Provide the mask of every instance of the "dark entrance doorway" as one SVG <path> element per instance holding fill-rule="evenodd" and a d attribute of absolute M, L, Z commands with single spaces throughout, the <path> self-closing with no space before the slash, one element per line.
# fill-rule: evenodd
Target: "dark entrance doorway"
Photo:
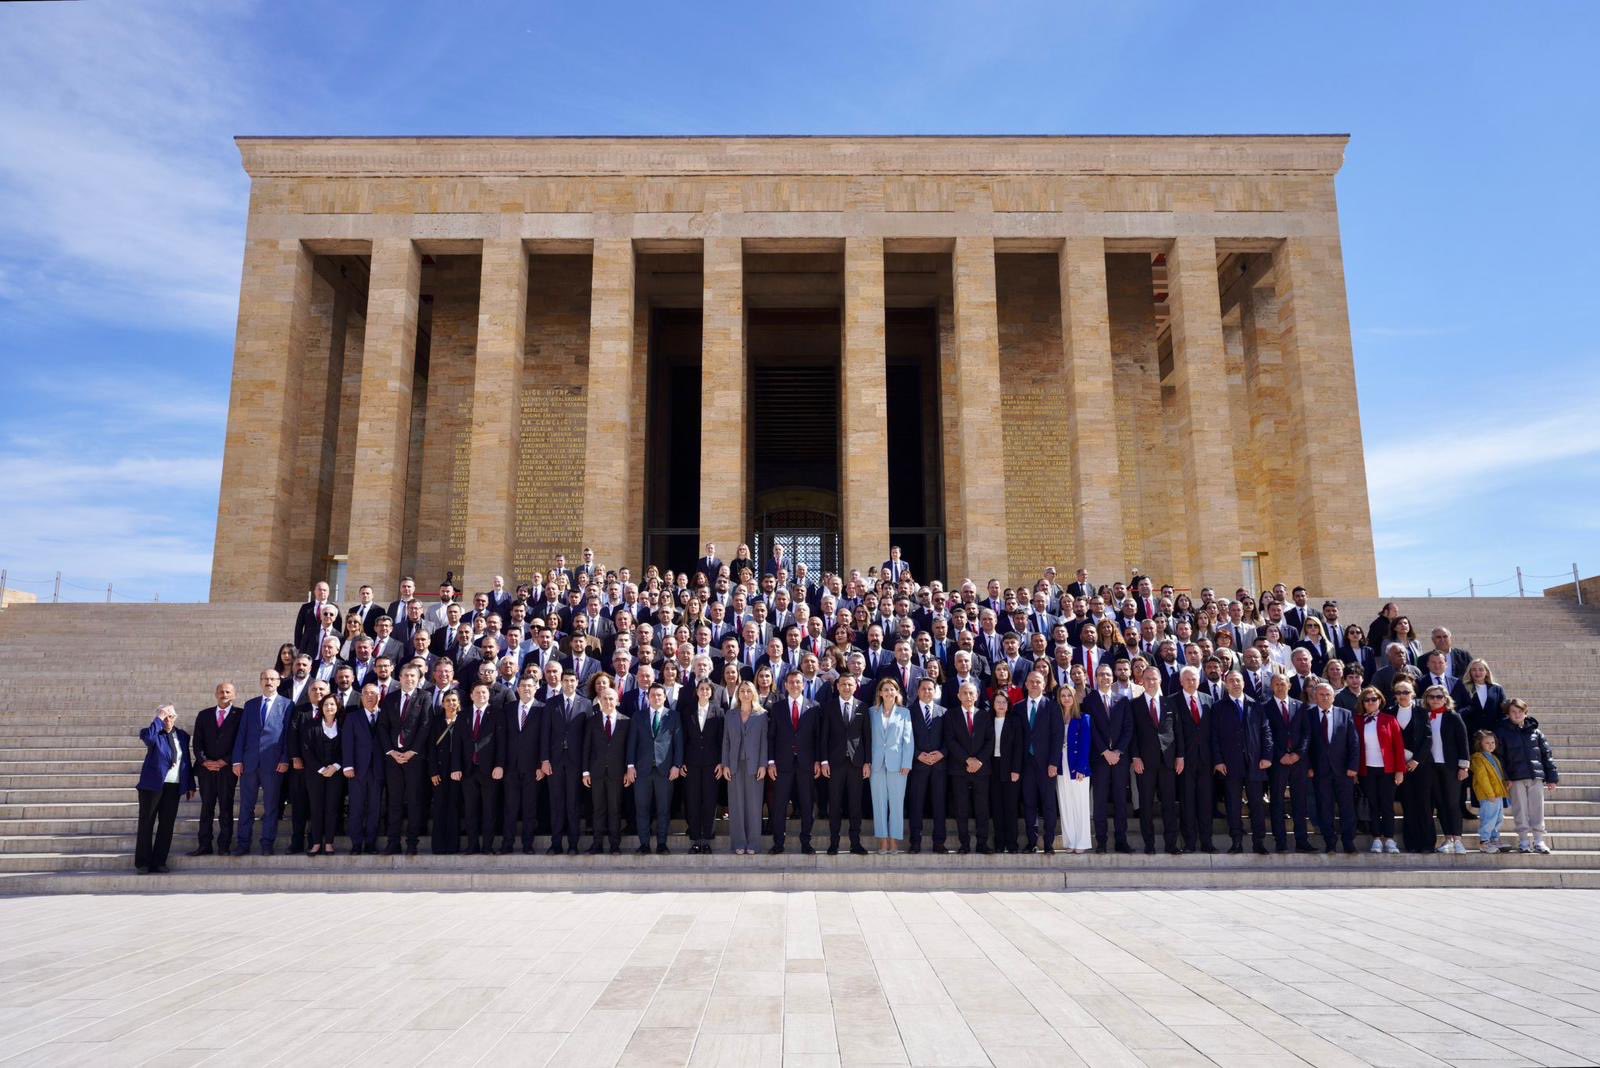
<path fill-rule="evenodd" d="M 701 473 L 701 311 L 697 308 L 660 308 L 652 310 L 649 334 L 649 360 L 645 537 L 645 562 L 678 571 L 692 567 L 700 552 L 698 543 Z"/>
<path fill-rule="evenodd" d="M 889 520 L 891 543 L 902 546 L 903 554 L 919 581 L 945 577 L 941 445 L 943 438 L 939 401 L 938 311 L 933 307 L 887 308 L 886 337 L 889 459 Z M 971 433 L 998 432 L 998 426 L 988 431 L 981 427 L 967 428 Z"/>

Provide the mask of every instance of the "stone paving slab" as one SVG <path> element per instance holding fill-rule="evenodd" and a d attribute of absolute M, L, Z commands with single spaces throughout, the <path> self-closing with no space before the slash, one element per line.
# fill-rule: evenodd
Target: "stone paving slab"
<path fill-rule="evenodd" d="M 0 1064 L 415 1063 L 553 1065 L 1290 1065 L 1591 1064 L 1600 1062 L 1600 892 L 1551 890 L 1267 890 L 1065 892 L 816 892 L 196 894 L 43 897 L 0 901 Z"/>

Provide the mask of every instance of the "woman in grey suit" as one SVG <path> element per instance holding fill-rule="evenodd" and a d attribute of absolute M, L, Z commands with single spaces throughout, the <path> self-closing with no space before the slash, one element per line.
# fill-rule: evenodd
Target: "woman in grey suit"
<path fill-rule="evenodd" d="M 724 718 L 721 773 L 728 782 L 730 837 L 734 854 L 753 855 L 758 851 L 768 748 L 768 716 L 757 700 L 756 689 L 750 681 L 743 681 L 736 688 L 732 707 Z"/>
<path fill-rule="evenodd" d="M 869 780 L 873 804 L 873 826 L 881 854 L 898 852 L 898 840 L 904 836 L 903 825 L 906 786 L 913 759 L 912 725 L 908 711 L 901 701 L 900 687 L 892 676 L 885 676 L 878 684 L 876 694 L 877 701 L 870 717 L 872 756 L 872 773 Z"/>

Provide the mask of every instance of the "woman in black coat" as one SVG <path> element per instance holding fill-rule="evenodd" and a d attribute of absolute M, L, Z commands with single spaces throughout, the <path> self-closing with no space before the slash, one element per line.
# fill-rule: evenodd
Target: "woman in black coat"
<path fill-rule="evenodd" d="M 1435 759 L 1430 770 L 1434 778 L 1433 801 L 1445 839 L 1435 851 L 1445 853 L 1466 853 L 1462 839 L 1462 792 L 1469 773 L 1471 752 L 1467 731 L 1461 716 L 1454 708 L 1450 696 L 1442 686 L 1430 686 L 1424 692 L 1423 706 L 1430 717 L 1433 736 L 1437 738 L 1440 759 Z"/>
<path fill-rule="evenodd" d="M 995 832 L 993 838 L 996 852 L 1017 853 L 1019 848 L 1017 830 L 1021 797 L 1020 776 L 1026 741 L 1026 722 L 1023 716 L 1010 714 L 1011 702 L 1007 691 L 997 690 L 989 699 L 994 718 L 994 735 L 998 752 L 990 777 L 990 810 Z"/>
<path fill-rule="evenodd" d="M 718 796 L 718 781 L 722 758 L 723 708 L 715 698 L 713 682 L 706 678 L 698 682 L 693 693 L 685 691 L 677 709 L 683 734 L 685 772 L 687 829 L 691 853 L 710 854 Z"/>
<path fill-rule="evenodd" d="M 339 821 L 344 780 L 342 770 L 341 707 L 336 697 L 329 695 L 320 701 L 315 715 L 307 716 L 300 724 L 300 752 L 303 769 L 302 775 L 309 800 L 309 820 L 306 835 L 309 856 L 330 855 L 334 853 L 334 841 Z"/>
<path fill-rule="evenodd" d="M 427 731 L 427 757 L 430 779 L 433 786 L 431 850 L 435 854 L 453 854 L 459 851 L 460 818 L 462 807 L 462 773 L 456 750 L 455 736 L 461 705 L 459 694 L 453 689 L 442 698 L 442 717 L 430 722 Z"/>

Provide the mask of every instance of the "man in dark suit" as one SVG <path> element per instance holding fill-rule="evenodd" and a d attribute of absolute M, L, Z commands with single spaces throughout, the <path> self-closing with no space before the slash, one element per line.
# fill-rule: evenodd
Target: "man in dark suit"
<path fill-rule="evenodd" d="M 552 855 L 563 853 L 562 838 L 567 838 L 566 852 L 570 855 L 578 854 L 580 813 L 579 786 L 583 776 L 589 717 L 593 709 L 589 700 L 577 694 L 577 676 L 569 669 L 561 669 L 560 691 L 546 700 L 542 722 L 541 767 L 549 784 L 552 841 L 548 853 Z"/>
<path fill-rule="evenodd" d="M 543 778 L 541 748 L 545 708 L 536 702 L 538 680 L 532 673 L 518 681 L 515 691 L 500 703 L 506 740 L 505 747 L 504 806 L 500 854 L 510 854 L 520 821 L 523 854 L 533 854 L 537 828 L 537 783 Z"/>
<path fill-rule="evenodd" d="M 608 839 L 610 854 L 621 853 L 621 795 L 627 773 L 630 720 L 618 711 L 615 691 L 608 687 L 598 688 L 595 711 L 590 714 L 583 755 L 583 784 L 592 791 L 593 810 L 591 854 L 601 854 Z"/>
<path fill-rule="evenodd" d="M 329 600 L 329 585 L 325 582 L 317 582 L 313 588 L 311 599 L 301 605 L 297 612 L 294 628 L 294 644 L 298 650 L 314 655 L 319 648 L 324 630 L 338 637 L 342 636 L 342 624 L 337 608 Z M 332 608 L 331 619 L 326 611 Z"/>
<path fill-rule="evenodd" d="M 820 707 L 803 696 L 801 675 L 792 671 L 784 680 L 784 694 L 769 705 L 769 745 L 768 776 L 775 781 L 769 812 L 773 842 L 769 852 L 775 855 L 784 852 L 788 807 L 792 799 L 799 810 L 801 853 L 815 854 L 810 840 L 813 826 L 814 780 L 820 772 L 820 725 L 822 717 Z"/>
<path fill-rule="evenodd" d="M 636 813 L 635 824 L 640 843 L 637 851 L 642 854 L 650 853 L 649 841 L 653 820 L 657 855 L 669 854 L 668 840 L 673 783 L 679 778 L 684 759 L 684 741 L 680 718 L 666 704 L 664 687 L 659 683 L 647 683 L 645 706 L 640 714 L 632 715 L 625 784 L 633 787 Z"/>
<path fill-rule="evenodd" d="M 1431 635 L 1433 649 L 1428 652 L 1441 652 L 1446 656 L 1445 671 L 1448 676 L 1457 679 L 1465 678 L 1467 669 L 1474 658 L 1468 650 L 1454 646 L 1452 634 L 1447 628 L 1441 626 L 1433 628 Z M 1428 680 L 1426 685 L 1434 685 L 1432 681 Z"/>
<path fill-rule="evenodd" d="M 586 688 L 595 675 L 600 674 L 603 666 L 599 659 L 592 655 L 586 637 L 574 634 L 570 641 L 571 653 L 564 664 L 564 670 L 571 669 L 575 676 L 580 690 Z"/>
<path fill-rule="evenodd" d="M 1252 846 L 1257 854 L 1265 855 L 1265 813 L 1260 797 L 1271 767 L 1274 748 L 1271 720 L 1259 705 L 1253 705 L 1244 694 L 1242 673 L 1229 672 L 1225 697 L 1212 702 L 1212 749 L 1213 769 L 1224 778 L 1226 813 L 1231 842 L 1228 852 L 1232 854 L 1244 853 L 1241 801 L 1248 797 Z"/>
<path fill-rule="evenodd" d="M 360 619 L 362 631 L 370 637 L 376 636 L 376 624 L 379 617 L 383 615 L 382 607 L 373 602 L 373 590 L 370 585 L 362 584 L 358 591 L 358 603 L 348 608 L 347 615 L 353 615 Z"/>
<path fill-rule="evenodd" d="M 401 580 L 398 598 L 389 605 L 387 614 L 394 622 L 397 628 L 411 619 L 410 610 L 410 604 L 417 601 L 419 613 L 423 610 L 423 606 L 417 600 L 415 594 L 415 580 L 410 577 L 406 577 Z"/>
<path fill-rule="evenodd" d="M 234 706 L 236 694 L 232 683 L 223 682 L 214 689 L 216 705 L 198 712 L 191 737 L 192 761 L 201 800 L 197 848 L 187 854 L 192 857 L 213 855 L 213 818 L 215 812 L 220 825 L 220 833 L 216 839 L 216 852 L 225 855 L 231 851 L 233 836 L 233 807 L 236 779 L 231 770 L 232 755 L 242 716 Z"/>
<path fill-rule="evenodd" d="M 1317 816 L 1326 851 L 1330 854 L 1336 852 L 1336 842 L 1341 842 L 1346 853 L 1355 853 L 1356 812 L 1355 807 L 1355 789 L 1359 771 L 1359 742 L 1351 713 L 1335 705 L 1333 687 L 1324 681 L 1313 687 L 1314 708 L 1309 749 L 1310 776 L 1317 793 Z M 1334 822 L 1337 813 L 1340 836 L 1336 841 Z"/>
<path fill-rule="evenodd" d="M 1044 695 L 1044 676 L 1030 671 L 1026 677 L 1026 695 L 1020 707 L 1011 714 L 1021 713 L 1026 729 L 1021 785 L 1026 843 L 1022 852 L 1038 852 L 1041 846 L 1041 820 L 1043 824 L 1042 847 L 1045 854 L 1052 854 L 1059 816 L 1059 805 L 1055 778 L 1060 774 L 1065 730 L 1061 712 L 1055 701 Z"/>
<path fill-rule="evenodd" d="M 909 563 L 902 558 L 902 551 L 900 545 L 892 545 L 890 549 L 890 557 L 880 566 L 880 572 L 887 569 L 891 581 L 898 584 L 900 579 L 910 571 Z"/>
<path fill-rule="evenodd" d="M 1112 688 L 1113 670 L 1109 664 L 1102 664 L 1097 671 L 1094 688 L 1084 698 L 1082 707 L 1091 724 L 1090 756 L 1095 852 L 1107 853 L 1107 823 L 1109 817 L 1113 823 L 1114 847 L 1118 853 L 1132 853 L 1127 838 L 1127 795 L 1133 734 L 1132 714 L 1127 700 L 1117 696 Z"/>
<path fill-rule="evenodd" d="M 480 680 L 470 688 L 470 707 L 463 713 L 464 727 L 453 732 L 457 764 L 462 770 L 466 843 L 463 852 L 468 855 L 493 850 L 493 837 L 499 809 L 499 786 L 504 776 L 506 734 L 501 704 L 491 701 L 491 687 Z"/>
<path fill-rule="evenodd" d="M 1289 681 L 1286 676 L 1277 675 L 1273 678 L 1271 694 L 1257 702 L 1263 718 L 1271 724 L 1272 749 L 1268 755 L 1272 763 L 1269 776 L 1269 817 L 1277 851 L 1286 852 L 1288 837 L 1285 820 L 1285 794 L 1289 816 L 1293 825 L 1293 839 L 1296 852 L 1311 851 L 1308 830 L 1309 761 L 1310 707 L 1289 697 Z"/>
<path fill-rule="evenodd" d="M 380 726 L 382 695 L 378 684 L 373 681 L 362 688 L 359 709 L 344 717 L 340 731 L 342 764 L 349 798 L 349 818 L 347 828 L 351 841 L 353 854 L 377 853 L 385 759 Z"/>
<path fill-rule="evenodd" d="M 976 812 L 976 849 L 979 854 L 989 854 L 989 802 L 994 761 L 994 726 L 992 712 L 978 704 L 978 695 L 975 683 L 969 682 L 957 690 L 957 707 L 947 718 L 945 729 L 945 751 L 949 768 L 948 774 L 955 790 L 955 814 L 960 854 L 972 852 L 973 841 L 969 837 L 969 821 Z"/>
<path fill-rule="evenodd" d="M 1075 573 L 1075 580 L 1067 585 L 1066 590 L 1067 595 L 1073 598 L 1082 598 L 1087 599 L 1095 595 L 1095 589 L 1089 582 L 1086 569 L 1078 568 Z M 1064 609 L 1062 614 L 1066 614 Z"/>
<path fill-rule="evenodd" d="M 1156 850 L 1154 819 L 1159 804 L 1165 850 L 1170 854 L 1179 854 L 1178 838 L 1179 824 L 1176 800 L 1178 752 L 1175 715 L 1170 708 L 1163 708 L 1159 670 L 1152 666 L 1146 668 L 1141 681 L 1143 696 L 1130 698 L 1130 713 L 1134 728 L 1132 771 L 1137 778 L 1140 801 L 1139 821 L 1146 854 L 1154 854 Z"/>
<path fill-rule="evenodd" d="M 416 855 L 422 826 L 426 818 L 423 808 L 424 783 L 427 777 L 427 762 L 424 750 L 430 718 L 427 696 L 417 687 L 419 679 L 416 667 L 407 667 L 401 671 L 401 687 L 383 700 L 378 725 L 378 740 L 384 761 L 385 789 L 387 793 L 387 855 L 400 854 L 403 828 L 407 855 Z"/>
<path fill-rule="evenodd" d="M 915 697 L 908 706 L 912 726 L 914 761 L 907 783 L 906 808 L 909 837 L 909 853 L 920 853 L 924 815 L 930 800 L 933 813 L 932 852 L 940 854 L 946 853 L 946 801 L 948 789 L 944 726 L 945 707 L 933 701 L 935 681 L 924 676 L 918 682 Z"/>
<path fill-rule="evenodd" d="M 715 545 L 708 541 L 705 546 L 705 555 L 698 560 L 695 566 L 695 572 L 705 576 L 708 587 L 714 587 L 723 563 L 715 554 Z"/>
<path fill-rule="evenodd" d="M 850 823 L 850 853 L 865 856 L 867 851 L 860 840 L 865 789 L 871 769 L 870 709 L 857 698 L 857 681 L 853 675 L 840 675 L 833 690 L 822 704 L 822 722 L 820 728 L 821 774 L 827 781 L 830 842 L 827 852 L 829 856 L 838 854 L 844 818 L 848 815 Z"/>
<path fill-rule="evenodd" d="M 1165 703 L 1174 721 L 1178 748 L 1176 765 L 1183 835 L 1183 848 L 1188 851 L 1215 852 L 1213 841 L 1213 816 L 1214 792 L 1211 719 L 1214 707 L 1209 697 L 1198 691 L 1198 672 L 1191 668 L 1185 673 L 1190 680 L 1185 689 L 1180 675 L 1180 691 L 1166 696 Z"/>

